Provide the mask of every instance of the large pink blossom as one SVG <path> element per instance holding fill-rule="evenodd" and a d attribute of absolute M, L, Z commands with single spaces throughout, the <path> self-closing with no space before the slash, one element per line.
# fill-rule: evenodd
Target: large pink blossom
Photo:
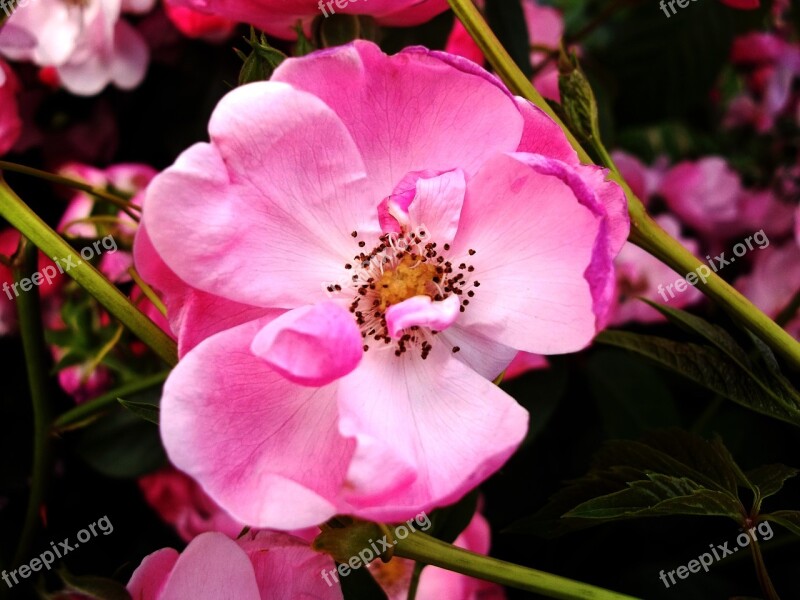
<path fill-rule="evenodd" d="M 390 26 L 408 26 L 420 24 L 445 11 L 448 6 L 446 0 L 169 0 L 172 6 L 185 6 L 201 12 L 223 17 L 229 20 L 251 24 L 274 36 L 285 39 L 296 39 L 296 25 L 301 22 L 306 29 L 315 18 L 328 18 L 334 14 L 365 15 L 375 17 L 378 23 Z"/>
<path fill-rule="evenodd" d="M 582 350 L 607 321 L 613 298 L 613 259 L 628 235 L 624 195 L 599 167 L 581 165 L 560 129 L 537 108 L 508 94 L 497 80 L 468 61 L 417 47 L 388 58 L 372 43 L 360 42 L 283 63 L 270 81 L 247 85 L 228 94 L 215 109 L 209 126 L 211 142 L 194 145 L 148 187 L 136 263 L 172 303 L 183 357 L 164 388 L 161 423 L 163 441 L 173 463 L 192 476 L 236 519 L 255 526 L 289 529 L 314 525 L 340 512 L 389 521 L 456 500 L 499 468 L 521 442 L 527 427 L 527 413 L 491 382 L 520 350 L 547 355 Z"/>
<path fill-rule="evenodd" d="M 235 541 L 222 533 L 214 532 L 203 533 L 194 539 L 182 553 L 168 547 L 146 556 L 134 573 L 127 587 L 132 597 L 138 600 L 217 600 L 221 598 L 234 598 L 238 600 L 291 600 L 299 598 L 312 598 L 322 600 L 342 600 L 342 594 L 339 586 L 328 586 L 319 575 L 322 571 L 334 568 L 334 562 L 329 556 L 312 551 L 307 541 L 282 532 L 254 531 Z"/>
<path fill-rule="evenodd" d="M 133 89 L 143 80 L 149 57 L 148 48 L 139 33 L 121 17 L 122 12 L 142 13 L 152 8 L 155 0 L 89 0 L 77 3 L 60 0 L 29 0 L 17 8 L 7 22 L 14 35 L 0 33 L 0 53 L 13 60 L 26 60 L 43 67 L 54 67 L 62 84 L 70 92 L 81 95 L 95 95 L 110 83 L 122 89 Z"/>
<path fill-rule="evenodd" d="M 18 140 L 22 130 L 22 122 L 20 117 L 17 96 L 20 90 L 19 81 L 7 63 L 0 59 L 0 156 L 8 152 Z"/>

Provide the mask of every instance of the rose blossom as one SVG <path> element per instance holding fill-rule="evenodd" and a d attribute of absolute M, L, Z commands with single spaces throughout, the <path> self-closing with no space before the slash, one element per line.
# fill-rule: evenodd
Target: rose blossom
<path fill-rule="evenodd" d="M 319 575 L 321 571 L 334 568 L 334 562 L 329 556 L 312 551 L 307 541 L 282 532 L 254 531 L 235 541 L 219 532 L 203 533 L 194 539 L 181 554 L 169 547 L 147 555 L 133 574 L 127 588 L 135 600 L 217 600 L 224 597 L 242 600 L 313 598 L 321 600 L 342 600 L 340 587 L 326 585 Z"/>
<path fill-rule="evenodd" d="M 236 22 L 211 14 L 207 14 L 185 6 L 173 5 L 174 0 L 165 0 L 164 9 L 168 18 L 181 33 L 190 38 L 200 38 L 212 42 L 222 42 L 231 36 L 236 26 Z"/>
<path fill-rule="evenodd" d="M 143 80 L 149 58 L 147 46 L 138 32 L 120 17 L 122 12 L 142 13 L 150 10 L 155 0 L 88 0 L 84 3 L 76 3 L 65 0 L 32 0 L 16 9 L 8 21 L 16 34 L 14 40 L 0 34 L 0 53 L 13 60 L 26 60 L 42 67 L 54 67 L 63 86 L 70 92 L 80 95 L 95 95 L 111 83 L 122 89 L 133 89 Z M 27 37 L 28 43 L 20 43 L 19 36 Z"/>
<path fill-rule="evenodd" d="M 172 6 L 184 6 L 205 13 L 219 16 L 232 21 L 248 23 L 270 34 L 283 39 L 296 39 L 295 27 L 300 21 L 307 30 L 314 18 L 325 18 L 333 14 L 368 15 L 374 17 L 379 24 L 390 26 L 408 26 L 420 24 L 445 11 L 448 6 L 446 0 L 347 0 L 343 8 L 339 6 L 343 0 L 169 0 Z M 326 6 L 330 1 L 331 7 Z"/>
<path fill-rule="evenodd" d="M 457 499 L 500 467 L 526 435 L 527 413 L 491 382 L 520 350 L 544 355 L 582 350 L 607 321 L 613 293 L 613 258 L 626 239 L 629 227 L 624 196 L 599 167 L 581 165 L 560 129 L 537 108 L 508 94 L 495 78 L 464 59 L 415 47 L 388 58 L 373 43 L 357 42 L 282 63 L 271 80 L 237 88 L 219 103 L 209 125 L 211 142 L 193 146 L 148 186 L 141 237 L 148 263 L 137 267 L 163 292 L 185 287 L 199 291 L 164 295 L 202 300 L 215 311 L 181 306 L 171 317 L 180 341 L 193 336 L 194 347 L 182 342 L 182 359 L 165 385 L 161 418 L 162 438 L 173 464 L 196 478 L 211 497 L 237 519 L 257 527 L 290 529 L 317 524 L 340 512 L 378 520 L 396 520 Z"/>

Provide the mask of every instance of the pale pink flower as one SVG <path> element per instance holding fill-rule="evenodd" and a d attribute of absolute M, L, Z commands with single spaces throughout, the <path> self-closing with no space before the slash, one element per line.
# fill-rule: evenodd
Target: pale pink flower
<path fill-rule="evenodd" d="M 630 322 L 650 323 L 664 320 L 663 315 L 638 298 L 644 298 L 674 308 L 683 308 L 695 304 L 702 298 L 702 294 L 696 287 L 689 285 L 681 292 L 668 287 L 687 274 L 678 274 L 670 268 L 647 252 L 629 242 L 625 244 L 615 261 L 617 285 L 617 303 L 611 324 L 617 326 Z M 663 229 L 694 255 L 699 255 L 699 244 L 694 240 L 682 236 L 680 224 L 672 215 L 661 215 L 655 219 Z"/>
<path fill-rule="evenodd" d="M 0 156 L 8 152 L 18 140 L 22 130 L 22 122 L 20 117 L 17 96 L 20 90 L 19 81 L 7 63 L 0 59 Z"/>
<path fill-rule="evenodd" d="M 155 0 L 144 0 L 125 2 L 118 0 L 88 0 L 85 4 L 56 0 L 29 0 L 17 8 L 9 19 L 9 23 L 19 35 L 27 36 L 29 43 L 20 43 L 19 39 L 8 39 L 0 34 L 0 53 L 13 60 L 26 60 L 43 67 L 54 67 L 63 86 L 70 92 L 80 95 L 92 95 L 100 93 L 109 83 L 126 90 L 137 87 L 144 77 L 149 57 L 147 46 L 138 32 L 120 16 L 122 12 L 145 12 L 151 8 Z"/>
<path fill-rule="evenodd" d="M 512 96 L 494 78 L 467 60 L 415 47 L 389 58 L 372 43 L 357 42 L 283 63 L 269 81 L 242 86 L 222 99 L 209 122 L 211 142 L 194 145 L 148 187 L 141 238 L 150 251 L 137 250 L 137 259 L 159 253 L 159 260 L 138 267 L 153 276 L 169 307 L 181 298 L 173 323 L 184 355 L 165 386 L 161 417 L 162 438 L 172 463 L 198 480 L 211 497 L 237 519 L 258 527 L 289 529 L 314 525 L 340 513 L 390 521 L 454 501 L 501 467 L 527 432 L 527 413 L 491 382 L 520 350 L 544 355 L 582 350 L 606 322 L 613 299 L 613 259 L 627 237 L 629 227 L 624 196 L 599 167 L 581 165 L 561 130 L 540 110 Z M 200 293 L 179 291 L 181 286 L 206 293 L 200 312 L 184 305 Z"/>
<path fill-rule="evenodd" d="M 529 42 L 532 49 L 530 57 L 532 65 L 537 71 L 533 78 L 533 83 L 537 90 L 546 98 L 560 102 L 557 61 L 553 57 L 553 53 L 557 51 L 564 33 L 564 24 L 562 15 L 557 9 L 543 5 L 537 0 L 524 0 L 522 5 L 529 35 Z M 468 59 L 481 65 L 485 62 L 482 52 L 459 20 L 456 20 L 447 42 L 446 51 Z M 482 8 L 483 2 L 479 0 L 475 3 Z"/>
<path fill-rule="evenodd" d="M 772 318 L 776 317 L 789 303 L 800 288 L 800 247 L 792 240 L 778 247 L 772 244 L 752 253 L 753 268 L 750 274 L 740 277 L 735 283 L 735 287 L 751 300 L 754 304 Z"/>
<path fill-rule="evenodd" d="M 334 568 L 334 562 L 329 556 L 312 551 L 307 541 L 282 532 L 254 531 L 235 541 L 222 533 L 214 532 L 203 533 L 194 539 L 182 553 L 170 548 L 159 550 L 145 557 L 128 584 L 127 589 L 135 600 L 218 600 L 222 598 L 234 598 L 238 600 L 293 600 L 299 598 L 312 598 L 322 600 L 342 600 L 342 594 L 339 586 L 328 586 L 319 575 L 322 571 Z"/>
<path fill-rule="evenodd" d="M 148 504 L 155 509 L 161 518 L 175 529 L 182 539 L 188 542 L 202 533 L 213 531 L 221 532 L 232 538 L 236 538 L 244 529 L 244 525 L 236 521 L 207 496 L 195 481 L 175 469 L 168 468 L 139 478 L 139 486 Z"/>
<path fill-rule="evenodd" d="M 334 14 L 367 15 L 374 17 L 379 24 L 390 26 L 408 26 L 420 24 L 445 11 L 448 7 L 447 0 L 169 0 L 173 6 L 183 6 L 205 13 L 219 16 L 232 21 L 248 23 L 270 34 L 283 39 L 295 39 L 297 35 L 295 28 L 299 22 L 307 31 L 315 18 L 326 18 Z"/>

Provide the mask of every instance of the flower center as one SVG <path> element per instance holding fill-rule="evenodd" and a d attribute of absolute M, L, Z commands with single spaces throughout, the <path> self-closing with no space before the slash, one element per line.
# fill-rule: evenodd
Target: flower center
<path fill-rule="evenodd" d="M 471 280 L 475 268 L 465 261 L 450 260 L 446 255 L 451 249 L 449 244 L 443 245 L 441 254 L 437 243 L 430 241 L 424 227 L 411 231 L 385 234 L 379 238 L 379 243 L 369 252 L 362 251 L 353 257 L 353 263 L 348 262 L 343 266 L 351 277 L 343 284 L 329 284 L 326 289 L 331 293 L 355 292 L 349 308 L 361 330 L 365 352 L 372 347 L 394 348 L 397 357 L 412 349 L 419 350 L 423 359 L 428 357 L 437 331 L 417 326 L 408 327 L 399 339 L 392 340 L 387 327 L 386 311 L 392 306 L 417 296 L 427 296 L 438 302 L 454 295 L 459 297 L 461 313 L 465 311 L 480 285 L 479 281 Z M 365 240 L 358 241 L 358 231 L 352 234 L 361 250 L 367 246 Z M 475 254 L 475 250 L 469 250 L 470 257 Z M 452 348 L 453 352 L 459 352 L 458 346 Z"/>

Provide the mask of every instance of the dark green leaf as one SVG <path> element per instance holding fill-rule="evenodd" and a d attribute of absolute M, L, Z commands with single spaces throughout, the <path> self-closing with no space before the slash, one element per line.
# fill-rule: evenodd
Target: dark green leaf
<path fill-rule="evenodd" d="M 800 536 L 800 511 L 783 510 L 760 515 L 760 519 L 775 522 L 795 534 Z"/>
<path fill-rule="evenodd" d="M 107 415 L 75 434 L 75 450 L 88 464 L 101 473 L 109 477 L 128 478 L 138 477 L 162 467 L 167 461 L 161 443 L 158 429 L 127 410 L 118 410 Z"/>
<path fill-rule="evenodd" d="M 150 422 L 159 425 L 159 406 L 154 404 L 142 402 L 131 402 L 118 397 L 118 402 L 125 408 L 142 419 Z"/>
<path fill-rule="evenodd" d="M 715 347 L 691 343 L 682 343 L 663 338 L 620 331 L 603 331 L 595 340 L 599 342 L 626 349 L 646 357 L 660 365 L 680 374 L 716 393 L 753 411 L 800 426 L 800 403 L 789 398 L 785 392 L 771 388 L 767 383 L 745 370 L 733 360 Z"/>
<path fill-rule="evenodd" d="M 799 470 L 782 464 L 763 465 L 747 472 L 746 476 L 759 491 L 761 499 L 763 499 L 778 493 L 782 488 L 786 480 L 797 475 Z"/>
<path fill-rule="evenodd" d="M 670 515 L 691 515 L 726 516 L 737 521 L 742 519 L 742 506 L 736 498 L 727 493 L 707 489 L 689 479 L 652 473 L 647 475 L 648 479 L 630 483 L 627 489 L 588 501 L 576 507 L 563 516 L 568 517 L 577 517 L 609 521 L 613 520 Z"/>

